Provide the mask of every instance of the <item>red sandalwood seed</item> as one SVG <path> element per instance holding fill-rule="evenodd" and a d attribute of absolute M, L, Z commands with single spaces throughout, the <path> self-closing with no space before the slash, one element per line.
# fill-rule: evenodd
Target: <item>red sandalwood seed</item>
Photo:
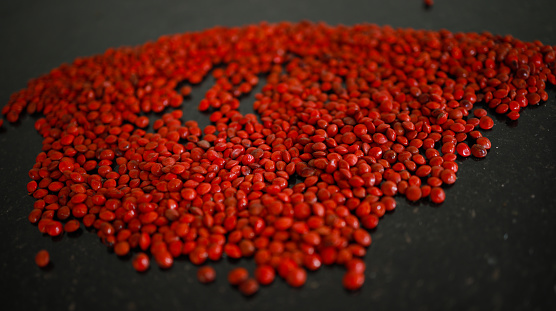
<path fill-rule="evenodd" d="M 352 291 L 359 289 L 363 286 L 364 280 L 365 279 L 364 274 L 359 272 L 353 271 L 349 271 L 344 274 L 344 276 L 342 282 L 345 289 Z"/>
<path fill-rule="evenodd" d="M 132 264 L 135 270 L 139 272 L 142 272 L 147 271 L 150 265 L 150 260 L 148 256 L 144 253 L 140 252 L 135 255 L 132 261 Z"/>
<path fill-rule="evenodd" d="M 239 283 L 239 289 L 242 294 L 246 296 L 251 296 L 255 294 L 259 289 L 259 285 L 256 280 L 251 278 L 251 279 L 244 280 L 240 285 Z"/>
<path fill-rule="evenodd" d="M 302 268 L 292 268 L 288 273 L 286 279 L 286 281 L 290 286 L 295 287 L 300 287 L 304 285 L 306 281 L 307 276 L 306 271 Z"/>
<path fill-rule="evenodd" d="M 50 261 L 50 256 L 47 250 L 41 250 L 36 254 L 35 258 L 35 262 L 38 267 L 43 268 L 49 265 Z"/>
<path fill-rule="evenodd" d="M 231 270 L 228 275 L 228 282 L 232 285 L 239 285 L 244 282 L 248 279 L 249 275 L 248 271 L 244 268 L 236 268 L 232 270 Z"/>
<path fill-rule="evenodd" d="M 202 266 L 204 267 L 200 267 L 197 271 L 197 277 L 199 281 L 200 282 L 204 284 L 211 283 L 215 281 L 216 277 L 216 273 L 214 269 L 210 266 Z"/>
<path fill-rule="evenodd" d="M 259 284 L 264 285 L 268 285 L 272 283 L 274 281 L 275 277 L 275 272 L 274 268 L 268 265 L 261 265 L 256 268 L 254 273 L 255 275 L 255 279 L 257 280 Z"/>

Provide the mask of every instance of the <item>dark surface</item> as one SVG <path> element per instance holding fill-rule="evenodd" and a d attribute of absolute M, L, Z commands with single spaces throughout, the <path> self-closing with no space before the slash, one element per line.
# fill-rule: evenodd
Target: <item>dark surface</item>
<path fill-rule="evenodd" d="M 41 139 L 32 127 L 36 117 L 25 116 L 19 125 L 4 124 L 0 132 L 0 266 L 2 310 L 152 310 L 156 309 L 303 310 L 366 310 L 401 309 L 424 310 L 556 310 L 556 206 L 555 191 L 556 117 L 555 92 L 551 89 L 548 102 L 524 111 L 516 128 L 499 119 L 488 136 L 495 146 L 486 159 L 479 161 L 469 159 L 460 164 L 457 183 L 447 191 L 447 200 L 441 207 L 435 207 L 422 203 L 413 207 L 399 198 L 397 210 L 383 219 L 373 236 L 373 243 L 367 255 L 367 280 L 363 290 L 348 294 L 341 286 L 342 268 L 326 268 L 309 275 L 307 284 L 300 290 L 289 288 L 281 279 L 248 300 L 227 284 L 225 275 L 234 264 L 224 260 L 214 265 L 218 274 L 217 282 L 207 286 L 196 282 L 193 264 L 179 260 L 169 272 L 153 267 L 145 274 L 136 273 L 128 260 L 122 260 L 107 251 L 94 234 L 84 231 L 79 237 L 65 236 L 58 242 L 42 235 L 26 219 L 34 201 L 26 192 L 27 175 L 41 146 Z M 140 44 L 166 34 L 205 29 L 217 25 L 241 25 L 263 21 L 302 20 L 324 21 L 332 25 L 368 22 L 391 26 L 460 31 L 487 31 L 500 34 L 510 34 L 522 40 L 540 40 L 546 44 L 556 44 L 555 1 L 438 1 L 431 10 L 425 10 L 421 1 L 202 1 L 135 1 L 1 1 L 0 6 L 0 107 L 6 104 L 10 94 L 24 87 L 27 81 L 77 57 L 101 53 L 109 47 Z M 50 251 L 53 267 L 40 270 L 33 262 L 36 252 L 44 248 Z M 207 86 L 207 82 L 193 93 L 189 109 L 196 106 Z M 245 260 L 239 263 L 252 269 L 254 263 Z"/>

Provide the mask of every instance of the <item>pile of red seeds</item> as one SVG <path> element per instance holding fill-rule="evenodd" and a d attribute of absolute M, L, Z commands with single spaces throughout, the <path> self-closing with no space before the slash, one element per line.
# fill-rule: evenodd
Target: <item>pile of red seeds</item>
<path fill-rule="evenodd" d="M 8 121 L 15 123 L 23 112 L 44 114 L 34 125 L 44 138 L 42 151 L 29 173 L 28 191 L 36 200 L 28 219 L 51 237 L 78 230 L 82 225 L 93 230 L 119 256 L 134 255 L 132 262 L 137 271 L 147 271 L 152 257 L 161 268 L 170 268 L 175 258 L 186 255 L 196 266 L 223 258 L 253 257 L 257 267 L 251 279 L 246 269 L 232 271 L 227 278 L 248 296 L 280 275 L 290 286 L 303 286 L 308 270 L 317 270 L 323 265 L 343 264 L 347 270 L 343 282 L 346 289 L 355 290 L 363 286 L 365 265 L 362 259 L 372 241 L 368 230 L 376 227 L 380 218 L 397 206 L 393 197 L 399 194 L 409 200 L 441 203 L 446 199 L 442 186 L 455 183 L 459 157 L 485 157 L 492 144 L 483 134 L 495 125 L 485 109 L 516 121 L 523 108 L 547 100 L 546 83 L 555 84 L 555 47 L 535 42 L 523 42 L 509 36 L 402 29 L 372 25 L 332 26 L 304 22 L 254 25 L 232 28 L 217 27 L 206 31 L 161 37 L 157 41 L 133 48 L 108 49 L 103 55 L 76 59 L 29 83 L 28 88 L 15 93 L 2 111 Z M 200 129 L 196 121 L 182 121 L 182 98 L 190 94 L 192 85 L 202 82 L 209 73 L 217 80 L 199 103 L 199 110 L 209 113 L 212 124 Z M 259 117 L 238 112 L 241 97 L 251 92 L 263 75 L 267 79 L 253 106 Z M 215 275 L 213 268 L 203 267 L 197 275 L 202 282 L 213 282 Z M 163 113 L 152 125 L 154 132 L 147 132 L 150 112 Z"/>

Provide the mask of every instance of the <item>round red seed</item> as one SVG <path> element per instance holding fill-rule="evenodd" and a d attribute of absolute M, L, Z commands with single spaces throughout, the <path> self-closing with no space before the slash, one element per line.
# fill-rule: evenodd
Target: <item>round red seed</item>
<path fill-rule="evenodd" d="M 443 189 L 438 187 L 433 187 L 431 190 L 429 197 L 433 203 L 439 204 L 445 201 L 445 193 Z"/>
<path fill-rule="evenodd" d="M 307 277 L 306 272 L 303 268 L 295 268 L 290 270 L 288 274 L 287 273 L 286 281 L 290 286 L 295 287 L 300 287 L 304 285 Z"/>
<path fill-rule="evenodd" d="M 197 271 L 197 277 L 200 282 L 204 284 L 210 283 L 215 281 L 216 277 L 216 273 L 214 269 L 210 266 L 202 266 L 204 267 L 200 267 Z"/>
<path fill-rule="evenodd" d="M 259 285 L 256 280 L 251 278 L 252 279 L 247 279 L 242 282 L 239 285 L 239 289 L 242 294 L 246 296 L 251 296 L 255 294 L 259 289 Z"/>
<path fill-rule="evenodd" d="M 272 283 L 274 281 L 275 277 L 275 271 L 273 267 L 268 265 L 261 265 L 256 268 L 254 273 L 255 277 L 255 278 L 259 284 L 264 285 L 268 285 Z"/>
<path fill-rule="evenodd" d="M 36 265 L 42 268 L 43 268 L 49 265 L 50 261 L 50 257 L 48 251 L 44 250 L 40 250 L 36 255 L 35 257 L 35 261 Z"/>
<path fill-rule="evenodd" d="M 344 287 L 348 290 L 352 291 L 360 289 L 363 285 L 365 278 L 363 273 L 361 273 L 354 271 L 349 271 L 344 274 L 344 276 L 342 282 Z"/>
<path fill-rule="evenodd" d="M 149 269 L 150 264 L 150 260 L 148 256 L 144 253 L 141 252 L 134 256 L 133 261 L 132 259 L 132 264 L 135 270 L 139 272 L 143 272 Z"/>
<path fill-rule="evenodd" d="M 244 268 L 239 267 L 234 269 L 229 272 L 228 277 L 228 282 L 232 285 L 239 285 L 248 279 L 249 275 L 248 271 Z"/>

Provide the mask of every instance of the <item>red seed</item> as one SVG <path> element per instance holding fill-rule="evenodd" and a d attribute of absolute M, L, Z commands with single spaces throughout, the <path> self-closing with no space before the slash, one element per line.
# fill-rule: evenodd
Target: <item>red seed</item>
<path fill-rule="evenodd" d="M 147 271 L 150 265 L 150 261 L 149 257 L 146 254 L 141 252 L 134 256 L 133 261 L 132 259 L 132 264 L 135 270 L 139 272 L 142 272 Z"/>
<path fill-rule="evenodd" d="M 173 258 L 169 252 L 167 251 L 162 251 L 157 253 L 153 253 L 154 258 L 160 268 L 165 269 L 169 269 L 173 264 Z"/>
<path fill-rule="evenodd" d="M 445 201 L 445 193 L 443 189 L 438 187 L 435 187 L 431 189 L 430 198 L 433 203 L 439 204 Z"/>
<path fill-rule="evenodd" d="M 48 224 L 47 224 L 45 229 L 47 234 L 54 237 L 55 236 L 59 236 L 63 231 L 63 227 L 61 223 L 57 221 L 52 221 Z"/>
<path fill-rule="evenodd" d="M 240 285 L 239 283 L 239 289 L 242 294 L 246 296 L 251 296 L 255 294 L 259 289 L 259 285 L 256 280 L 251 278 L 252 279 L 248 279 L 244 280 Z"/>
<path fill-rule="evenodd" d="M 30 213 L 28 217 L 28 220 L 32 223 L 37 223 L 41 218 L 42 214 L 42 210 L 38 209 L 33 209 Z"/>
<path fill-rule="evenodd" d="M 346 269 L 349 271 L 359 273 L 364 273 L 365 269 L 366 271 L 366 266 L 365 262 L 361 259 L 357 258 L 353 258 L 346 263 Z"/>
<path fill-rule="evenodd" d="M 360 289 L 363 285 L 365 278 L 363 273 L 359 273 L 355 271 L 349 271 L 344 274 L 343 280 L 342 282 L 344 287 L 348 290 L 352 291 Z"/>
<path fill-rule="evenodd" d="M 230 271 L 228 275 L 228 282 L 232 285 L 239 285 L 244 282 L 248 279 L 249 275 L 248 271 L 244 268 L 239 267 L 241 268 L 236 268 Z"/>
<path fill-rule="evenodd" d="M 491 143 L 489 139 L 485 137 L 479 137 L 481 138 L 477 138 L 476 143 L 477 141 L 477 144 L 482 146 L 485 149 L 490 149 L 491 147 Z"/>
<path fill-rule="evenodd" d="M 66 232 L 71 233 L 76 231 L 79 230 L 80 226 L 80 224 L 78 220 L 72 219 L 65 224 L 63 230 Z"/>
<path fill-rule="evenodd" d="M 474 157 L 478 158 L 482 158 L 486 157 L 487 153 L 487 152 L 486 148 L 482 145 L 478 144 L 474 144 L 471 148 L 471 152 Z"/>
<path fill-rule="evenodd" d="M 419 186 L 412 185 L 407 188 L 405 194 L 408 200 L 413 201 L 417 201 L 421 198 L 422 194 L 421 189 Z"/>
<path fill-rule="evenodd" d="M 130 250 L 130 246 L 128 242 L 126 241 L 119 241 L 121 242 L 116 243 L 114 247 L 114 253 L 119 256 L 124 256 L 128 254 Z"/>
<path fill-rule="evenodd" d="M 41 268 L 43 268 L 49 265 L 50 261 L 50 257 L 48 251 L 44 250 L 41 250 L 36 254 L 35 259 L 35 263 Z"/>
<path fill-rule="evenodd" d="M 455 183 L 457 177 L 453 171 L 449 169 L 446 169 L 442 171 L 440 175 L 441 180 L 446 184 L 451 184 Z"/>
<path fill-rule="evenodd" d="M 215 281 L 216 277 L 216 273 L 214 269 L 210 266 L 202 266 L 204 267 L 200 267 L 197 271 L 197 277 L 199 281 L 200 282 L 204 284 L 211 283 Z"/>
<path fill-rule="evenodd" d="M 286 280 L 288 284 L 289 285 L 293 287 L 300 287 L 304 285 L 306 281 L 307 276 L 306 271 L 302 268 L 293 268 L 295 269 L 291 269 L 287 275 Z"/>
<path fill-rule="evenodd" d="M 371 243 L 372 240 L 370 234 L 366 231 L 362 229 L 356 229 L 353 234 L 353 237 L 356 242 L 363 246 L 368 247 Z"/>
<path fill-rule="evenodd" d="M 459 155 L 463 157 L 467 157 L 471 155 L 471 150 L 467 144 L 463 142 L 461 142 L 456 146 L 456 150 Z"/>
<path fill-rule="evenodd" d="M 268 265 L 261 265 L 256 268 L 254 273 L 255 277 L 255 278 L 259 284 L 264 285 L 268 285 L 272 283 L 274 281 L 275 277 L 275 272 L 274 268 Z"/>
<path fill-rule="evenodd" d="M 385 182 L 381 184 L 381 189 L 384 194 L 388 196 L 394 196 L 397 192 L 398 191 L 397 186 L 394 182 L 390 181 L 385 181 Z"/>
<path fill-rule="evenodd" d="M 484 116 L 480 118 L 479 127 L 480 125 L 481 129 L 487 130 L 492 129 L 493 125 L 494 127 L 494 123 L 493 121 L 490 117 L 486 116 Z"/>

